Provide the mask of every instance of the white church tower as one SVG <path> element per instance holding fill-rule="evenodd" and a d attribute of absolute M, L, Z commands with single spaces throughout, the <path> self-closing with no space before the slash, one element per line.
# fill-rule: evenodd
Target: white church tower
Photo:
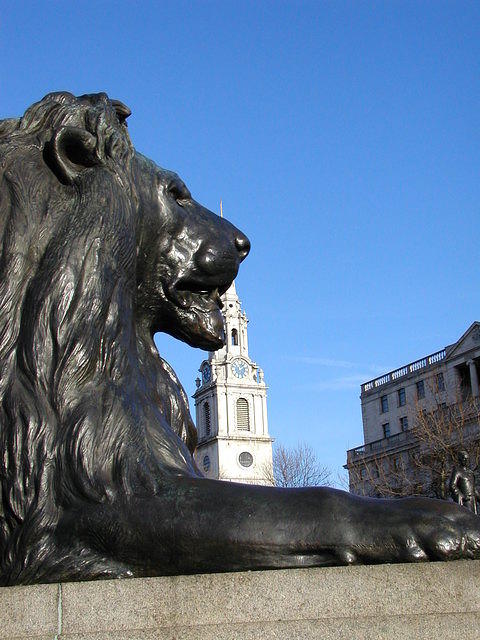
<path fill-rule="evenodd" d="M 216 352 L 210 352 L 207 360 L 200 364 L 201 379 L 196 379 L 197 389 L 194 395 L 196 412 L 196 422 L 199 440 L 195 455 L 196 461 L 207 477 L 245 483 L 271 484 L 272 470 L 272 442 L 268 430 L 266 397 L 267 391 L 262 370 L 250 359 L 248 352 L 247 317 L 241 306 L 234 283 L 222 297 L 227 339 L 224 347 Z"/>

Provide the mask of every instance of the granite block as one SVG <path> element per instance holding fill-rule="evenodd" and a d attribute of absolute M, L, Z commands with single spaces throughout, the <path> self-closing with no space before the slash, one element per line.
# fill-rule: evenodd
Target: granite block
<path fill-rule="evenodd" d="M 58 631 L 58 602 L 59 586 L 55 584 L 37 585 L 26 587 L 14 587 L 0 588 L 0 640 L 11 640 L 15 638 L 39 638 L 46 637 L 53 638 Z"/>

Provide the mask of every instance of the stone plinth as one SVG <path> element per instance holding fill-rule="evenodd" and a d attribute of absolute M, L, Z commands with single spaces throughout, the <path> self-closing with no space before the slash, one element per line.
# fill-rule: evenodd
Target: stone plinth
<path fill-rule="evenodd" d="M 282 639 L 355 640 L 478 640 L 480 636 L 480 560 L 444 563 L 392 565 L 250 572 L 61 584 L 0 589 L 0 640 L 46 639 L 93 640 L 274 640 Z"/>

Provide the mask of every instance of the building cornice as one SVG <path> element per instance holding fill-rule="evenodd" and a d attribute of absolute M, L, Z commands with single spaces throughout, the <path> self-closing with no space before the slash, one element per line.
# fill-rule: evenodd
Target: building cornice
<path fill-rule="evenodd" d="M 474 321 L 464 334 L 454 343 L 434 353 L 419 359 L 382 375 L 361 385 L 361 396 L 364 397 L 377 392 L 380 387 L 387 388 L 402 381 L 416 376 L 420 372 L 432 370 L 438 368 L 439 364 L 449 361 L 458 357 L 463 357 L 480 346 L 480 322 Z M 475 330 L 478 342 L 478 347 L 472 347 L 458 354 L 458 350 L 466 340 Z"/>

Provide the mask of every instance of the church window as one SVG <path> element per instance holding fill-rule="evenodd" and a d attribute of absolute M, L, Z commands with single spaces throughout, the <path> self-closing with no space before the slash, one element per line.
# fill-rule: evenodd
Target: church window
<path fill-rule="evenodd" d="M 232 329 L 231 336 L 231 342 L 232 346 L 237 346 L 238 344 L 238 334 L 237 329 Z"/>
<path fill-rule="evenodd" d="M 205 455 L 203 459 L 203 467 L 205 472 L 208 472 L 210 468 L 210 459 L 208 455 Z"/>
<path fill-rule="evenodd" d="M 211 435 L 211 424 L 210 407 L 208 402 L 205 402 L 203 406 L 204 414 L 204 423 L 205 433 L 206 437 Z"/>
<path fill-rule="evenodd" d="M 250 430 L 249 415 L 249 408 L 247 400 L 244 398 L 238 398 L 236 405 L 237 429 L 242 430 Z"/>
<path fill-rule="evenodd" d="M 245 452 L 240 453 L 239 457 L 239 461 L 242 466 L 245 467 L 250 467 L 253 463 L 253 457 L 251 453 L 245 451 Z"/>

